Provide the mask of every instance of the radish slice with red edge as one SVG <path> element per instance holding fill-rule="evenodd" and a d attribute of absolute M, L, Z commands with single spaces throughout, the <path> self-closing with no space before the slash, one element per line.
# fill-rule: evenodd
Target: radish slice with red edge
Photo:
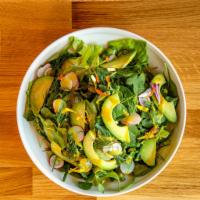
<path fill-rule="evenodd" d="M 137 113 L 135 113 L 122 119 L 120 122 L 125 125 L 135 125 L 140 123 L 141 122 L 141 118 L 139 114 Z"/>
<path fill-rule="evenodd" d="M 69 133 L 72 134 L 73 137 L 76 143 L 78 143 L 82 141 L 83 141 L 84 137 L 84 131 L 82 127 L 78 126 L 73 126 L 69 129 Z"/>
<path fill-rule="evenodd" d="M 77 73 L 71 72 L 67 73 L 64 77 L 62 77 L 60 82 L 61 86 L 62 89 L 65 90 L 73 90 L 71 89 L 77 90 L 79 86 L 79 83 L 78 78 L 76 74 Z"/>
<path fill-rule="evenodd" d="M 46 64 L 42 67 L 40 67 L 37 71 L 37 77 L 40 77 L 46 75 L 46 74 L 50 69 L 51 71 L 51 64 L 48 63 Z"/>
<path fill-rule="evenodd" d="M 128 174 L 132 173 L 135 167 L 135 164 L 132 159 L 130 162 L 125 162 L 120 164 L 120 170 L 123 172 L 121 173 Z"/>
<path fill-rule="evenodd" d="M 50 149 L 50 143 L 41 135 L 37 134 L 37 136 L 39 143 L 40 146 L 43 151 L 46 151 Z"/>
<path fill-rule="evenodd" d="M 62 167 L 63 167 L 64 163 L 64 161 L 55 155 L 52 155 L 49 160 L 49 163 L 52 169 L 58 169 Z"/>

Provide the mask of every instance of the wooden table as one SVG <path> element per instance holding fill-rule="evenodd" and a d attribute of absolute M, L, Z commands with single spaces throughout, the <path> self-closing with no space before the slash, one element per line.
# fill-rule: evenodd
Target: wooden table
<path fill-rule="evenodd" d="M 171 60 L 175 66 L 183 82 L 186 94 L 187 102 L 187 124 L 184 138 L 180 148 L 174 159 L 162 174 L 149 184 L 138 190 L 119 197 L 117 199 L 132 199 L 141 200 L 154 199 L 158 200 L 165 199 L 187 200 L 200 199 L 200 99 L 199 97 L 200 89 L 200 5 L 199 0 L 167 0 L 163 1 L 157 0 L 154 1 L 150 0 L 143 1 L 137 0 L 130 1 L 118 0 L 75 0 L 72 2 L 69 0 L 0 0 L 0 199 L 32 200 L 41 199 L 46 199 L 50 200 L 57 199 L 96 199 L 78 195 L 63 189 L 53 183 L 40 172 L 33 164 L 30 160 L 25 151 L 20 140 L 17 128 L 15 111 L 16 109 L 16 101 L 19 87 L 23 77 L 29 65 L 38 53 L 51 42 L 57 38 L 75 29 L 83 28 L 93 26 L 113 26 L 127 29 L 143 36 L 162 49 Z"/>

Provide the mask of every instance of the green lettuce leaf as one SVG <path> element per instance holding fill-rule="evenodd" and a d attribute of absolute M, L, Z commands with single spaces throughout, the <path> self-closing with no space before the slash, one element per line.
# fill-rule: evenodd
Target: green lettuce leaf
<path fill-rule="evenodd" d="M 137 40 L 132 38 L 125 38 L 123 39 L 115 40 L 108 42 L 108 48 L 107 52 L 115 52 L 115 54 L 120 52 L 124 50 L 131 51 L 136 51 L 136 56 L 134 57 L 135 65 L 146 66 L 148 63 L 148 57 L 146 49 L 146 42 L 141 40 Z M 111 48 L 112 50 L 112 51 L 110 50 Z"/>

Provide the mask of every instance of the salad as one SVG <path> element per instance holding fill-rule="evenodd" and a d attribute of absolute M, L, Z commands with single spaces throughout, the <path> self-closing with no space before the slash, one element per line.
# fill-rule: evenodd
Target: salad
<path fill-rule="evenodd" d="M 178 100 L 176 88 L 175 84 L 171 81 L 169 73 L 155 73 L 155 68 L 150 68 L 148 62 L 148 58 L 145 41 L 128 38 L 110 41 L 104 46 L 93 44 L 87 44 L 78 38 L 71 36 L 66 46 L 59 52 L 54 55 L 43 65 L 39 67 L 36 73 L 35 79 L 29 83 L 26 95 L 27 96 L 25 108 L 24 116 L 36 129 L 41 147 L 47 154 L 50 167 L 54 170 L 58 170 L 63 172 L 63 181 L 66 180 L 68 174 L 79 178 L 77 186 L 85 190 L 89 189 L 93 186 L 97 186 L 100 192 L 104 192 L 106 183 L 115 181 L 119 183 L 120 190 L 120 183 L 126 180 L 128 176 L 135 177 L 143 176 L 155 167 L 160 159 L 164 159 L 159 153 L 160 149 L 170 144 L 170 135 L 177 120 L 176 107 Z"/>

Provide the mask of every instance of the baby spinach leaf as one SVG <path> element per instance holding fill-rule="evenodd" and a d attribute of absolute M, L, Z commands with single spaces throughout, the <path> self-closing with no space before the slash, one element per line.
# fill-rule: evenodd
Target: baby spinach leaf
<path fill-rule="evenodd" d="M 103 183 L 104 183 L 106 179 L 111 178 L 109 179 L 117 180 L 119 184 L 120 179 L 117 173 L 113 171 L 108 172 L 106 171 L 102 171 L 104 170 L 100 171 L 99 171 L 95 173 L 95 179 L 97 183 L 98 189 L 100 192 L 104 192 L 104 188 Z"/>
<path fill-rule="evenodd" d="M 137 95 L 144 91 L 146 87 L 145 88 L 145 83 L 146 77 L 144 73 L 140 73 L 142 74 L 136 74 L 132 76 L 127 79 L 126 84 L 130 86 L 132 85 L 133 86 L 133 90 L 136 95 Z"/>
<path fill-rule="evenodd" d="M 119 86 L 118 87 L 118 91 L 120 99 L 122 104 L 126 106 L 130 114 L 135 112 L 137 102 L 137 98 L 136 97 L 131 91 L 129 88 L 121 85 Z"/>
<path fill-rule="evenodd" d="M 78 182 L 78 187 L 84 190 L 88 190 L 92 187 L 92 183 L 88 182 L 80 182 L 82 181 Z"/>
<path fill-rule="evenodd" d="M 136 139 L 137 137 L 140 133 L 136 125 L 132 125 L 127 128 L 129 128 L 130 142 L 130 147 L 135 147 L 136 145 Z"/>
<path fill-rule="evenodd" d="M 95 126 L 101 133 L 102 134 L 106 136 L 111 136 L 111 134 L 109 130 L 103 125 L 99 123 L 96 123 Z"/>
<path fill-rule="evenodd" d="M 128 116 L 128 112 L 126 107 L 122 104 L 118 104 L 113 110 L 112 115 L 113 115 L 113 119 L 115 120 L 119 120 L 127 116 Z"/>

